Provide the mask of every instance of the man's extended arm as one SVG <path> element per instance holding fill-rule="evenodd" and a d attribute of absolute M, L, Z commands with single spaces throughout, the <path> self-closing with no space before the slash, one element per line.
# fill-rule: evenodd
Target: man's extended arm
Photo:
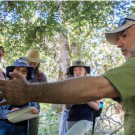
<path fill-rule="evenodd" d="M 97 100 L 103 98 L 114 98 L 119 97 L 118 94 L 115 89 L 106 78 L 102 77 L 103 76 L 97 77 L 93 77 L 87 76 L 75 78 L 73 78 L 66 80 L 54 83 L 44 83 L 34 84 L 30 84 L 22 77 L 18 74 L 16 73 L 12 73 L 11 76 L 13 76 L 18 79 L 16 79 L 9 81 L 0 80 L 0 89 L 3 93 L 4 94 L 0 94 L 0 98 L 4 98 L 7 100 L 3 103 L 0 104 L 3 105 L 8 103 L 16 105 L 23 104 L 29 102 L 38 102 L 51 103 L 64 104 L 85 103 L 91 101 Z"/>

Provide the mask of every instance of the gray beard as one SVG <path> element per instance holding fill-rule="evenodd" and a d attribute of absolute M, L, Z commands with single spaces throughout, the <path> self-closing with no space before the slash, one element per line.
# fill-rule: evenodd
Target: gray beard
<path fill-rule="evenodd" d="M 128 51 L 129 53 L 127 57 L 125 57 L 125 59 L 126 61 L 130 59 L 131 57 L 135 56 L 135 51 L 130 52 L 132 51 Z"/>

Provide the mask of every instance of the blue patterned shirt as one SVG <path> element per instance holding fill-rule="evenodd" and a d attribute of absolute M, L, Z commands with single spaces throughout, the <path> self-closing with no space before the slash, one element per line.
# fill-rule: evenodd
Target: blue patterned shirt
<path fill-rule="evenodd" d="M 9 104 L 7 105 L 1 106 L 0 109 L 0 119 L 7 119 L 6 113 L 11 112 L 11 110 L 9 110 L 10 105 Z M 28 106 L 33 107 L 39 108 L 37 106 L 37 103 L 35 102 L 30 102 L 29 101 Z M 39 110 L 38 109 L 38 111 L 39 111 Z"/>

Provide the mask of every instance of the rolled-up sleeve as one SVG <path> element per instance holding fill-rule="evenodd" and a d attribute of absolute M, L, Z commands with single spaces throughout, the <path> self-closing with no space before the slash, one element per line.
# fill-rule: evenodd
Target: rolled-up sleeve
<path fill-rule="evenodd" d="M 112 69 L 102 75 L 103 76 L 109 80 L 112 85 L 116 88 L 116 90 L 118 93 L 120 97 L 120 102 L 122 102 L 134 96 L 135 96 L 135 57 L 133 57 L 127 61 L 121 66 L 114 69 Z"/>

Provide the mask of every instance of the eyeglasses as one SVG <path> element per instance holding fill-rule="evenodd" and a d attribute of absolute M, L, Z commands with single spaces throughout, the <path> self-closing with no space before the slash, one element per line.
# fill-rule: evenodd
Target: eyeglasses
<path fill-rule="evenodd" d="M 135 21 L 135 20 L 128 18 L 123 18 L 119 21 L 118 26 L 119 27 L 125 24 L 127 20 L 130 21 Z"/>
<path fill-rule="evenodd" d="M 16 72 L 21 72 L 23 74 L 27 74 L 29 72 L 26 70 L 21 70 L 18 68 L 14 68 L 14 70 L 18 71 Z"/>

